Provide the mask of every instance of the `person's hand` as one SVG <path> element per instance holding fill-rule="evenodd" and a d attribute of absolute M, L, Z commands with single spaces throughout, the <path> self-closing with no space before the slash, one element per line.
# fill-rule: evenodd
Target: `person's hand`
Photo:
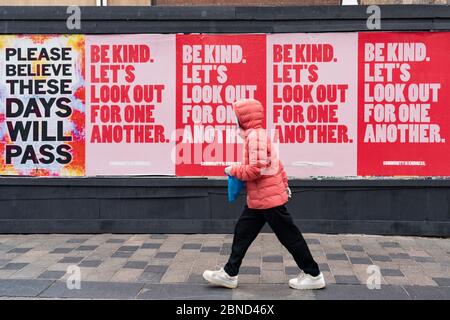
<path fill-rule="evenodd" d="M 227 175 L 231 175 L 231 170 L 232 166 L 229 166 L 224 169 L 224 173 Z"/>
<path fill-rule="evenodd" d="M 288 187 L 287 186 L 286 191 L 289 199 L 290 198 L 292 197 L 292 193 L 290 188 Z"/>

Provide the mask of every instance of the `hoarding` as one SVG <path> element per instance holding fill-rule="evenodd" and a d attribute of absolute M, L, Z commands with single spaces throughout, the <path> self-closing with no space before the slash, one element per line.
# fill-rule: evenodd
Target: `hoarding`
<path fill-rule="evenodd" d="M 450 123 L 450 71 L 446 57 L 450 49 L 450 32 L 354 32 L 350 33 L 330 33 L 194 35 L 169 34 L 105 35 L 0 35 L 0 174 L 42 176 L 164 175 L 177 176 L 222 176 L 224 166 L 241 162 L 242 141 L 236 133 L 236 123 L 231 104 L 238 99 L 253 98 L 261 101 L 266 110 L 265 127 L 275 143 L 289 177 L 450 176 L 448 135 Z"/>

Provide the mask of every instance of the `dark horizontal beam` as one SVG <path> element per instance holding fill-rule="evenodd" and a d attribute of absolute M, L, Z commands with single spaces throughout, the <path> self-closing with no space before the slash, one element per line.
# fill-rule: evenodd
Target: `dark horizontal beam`
<path fill-rule="evenodd" d="M 368 17 L 367 6 L 306 6 L 284 7 L 230 7 L 226 6 L 190 7 L 81 7 L 81 30 L 70 30 L 66 28 L 67 7 L 16 7 L 0 7 L 0 33 L 7 34 L 22 33 L 26 34 L 67 33 L 101 34 L 116 33 L 230 33 L 315 32 L 350 31 L 368 31 L 366 23 Z M 387 5 L 381 7 L 381 31 L 417 31 L 450 30 L 450 5 Z"/>
<path fill-rule="evenodd" d="M 70 233 L 74 234 L 101 233 L 123 233 L 127 234 L 140 233 L 233 233 L 236 221 L 235 219 L 125 219 L 4 219 L 0 219 L 0 234 L 23 233 Z M 301 226 L 302 232 L 329 234 L 342 234 L 353 233 L 364 234 L 418 236 L 448 236 L 450 225 L 448 221 L 441 222 L 429 221 L 370 221 L 348 220 L 320 220 L 294 219 L 295 224 Z M 270 228 L 266 225 L 262 231 L 271 232 Z"/>
<path fill-rule="evenodd" d="M 145 21 L 150 20 L 277 20 L 304 20 L 319 19 L 323 20 L 336 19 L 366 19 L 368 15 L 367 10 L 368 6 L 297 6 L 257 7 L 209 6 L 195 6 L 191 7 L 175 6 L 138 6 L 126 7 L 118 6 L 106 7 L 87 6 L 81 7 L 82 19 L 87 21 L 116 20 L 126 20 L 130 21 L 139 20 Z M 26 6 L 2 6 L 0 14 L 0 20 L 44 20 L 67 20 L 67 6 L 37 6 L 32 7 Z M 450 18 L 450 6 L 446 5 L 380 5 L 382 18 L 389 19 L 397 18 L 401 19 L 422 18 Z"/>
<path fill-rule="evenodd" d="M 61 177 L 55 178 L 33 177 L 0 177 L 0 186 L 58 186 L 91 187 L 187 187 L 191 188 L 198 187 L 223 187 L 228 184 L 225 178 L 213 178 L 171 177 L 152 177 L 134 176 L 132 177 L 91 177 L 81 178 L 73 177 L 69 178 Z M 317 187 L 321 188 L 328 187 L 368 188 L 375 187 L 387 188 L 406 187 L 416 188 L 427 187 L 439 187 L 446 188 L 450 187 L 450 179 L 348 179 L 344 180 L 342 179 L 289 179 L 289 185 L 297 187 Z"/>

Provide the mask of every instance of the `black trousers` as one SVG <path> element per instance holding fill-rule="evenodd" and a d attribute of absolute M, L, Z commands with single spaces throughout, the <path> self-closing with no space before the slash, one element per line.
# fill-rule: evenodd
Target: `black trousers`
<path fill-rule="evenodd" d="M 245 206 L 244 210 L 235 227 L 234 235 L 231 254 L 227 263 L 224 268 L 228 275 L 233 276 L 237 275 L 243 259 L 247 250 L 267 221 L 279 240 L 287 249 L 291 253 L 299 268 L 309 275 L 316 276 L 320 273 L 318 265 L 314 260 L 308 247 L 300 231 L 294 223 L 292 218 L 284 205 L 267 209 L 251 209 Z"/>

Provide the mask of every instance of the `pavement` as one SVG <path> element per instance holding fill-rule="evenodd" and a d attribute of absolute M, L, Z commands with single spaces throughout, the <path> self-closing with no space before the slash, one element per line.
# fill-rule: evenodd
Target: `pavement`
<path fill-rule="evenodd" d="M 305 234 L 305 238 L 328 283 L 327 289 L 315 291 L 299 291 L 290 289 L 287 285 L 288 279 L 295 277 L 299 271 L 293 259 L 272 233 L 264 233 L 259 235 L 248 251 L 239 275 L 239 288 L 231 290 L 208 285 L 201 276 L 204 269 L 224 265 L 231 250 L 232 234 L 120 234 L 66 235 L 57 234 L 0 235 L 0 299 L 216 299 L 220 300 L 245 299 L 450 299 L 450 239 L 393 236 Z M 374 285 L 379 280 L 379 288 L 368 289 L 367 283 Z"/>

